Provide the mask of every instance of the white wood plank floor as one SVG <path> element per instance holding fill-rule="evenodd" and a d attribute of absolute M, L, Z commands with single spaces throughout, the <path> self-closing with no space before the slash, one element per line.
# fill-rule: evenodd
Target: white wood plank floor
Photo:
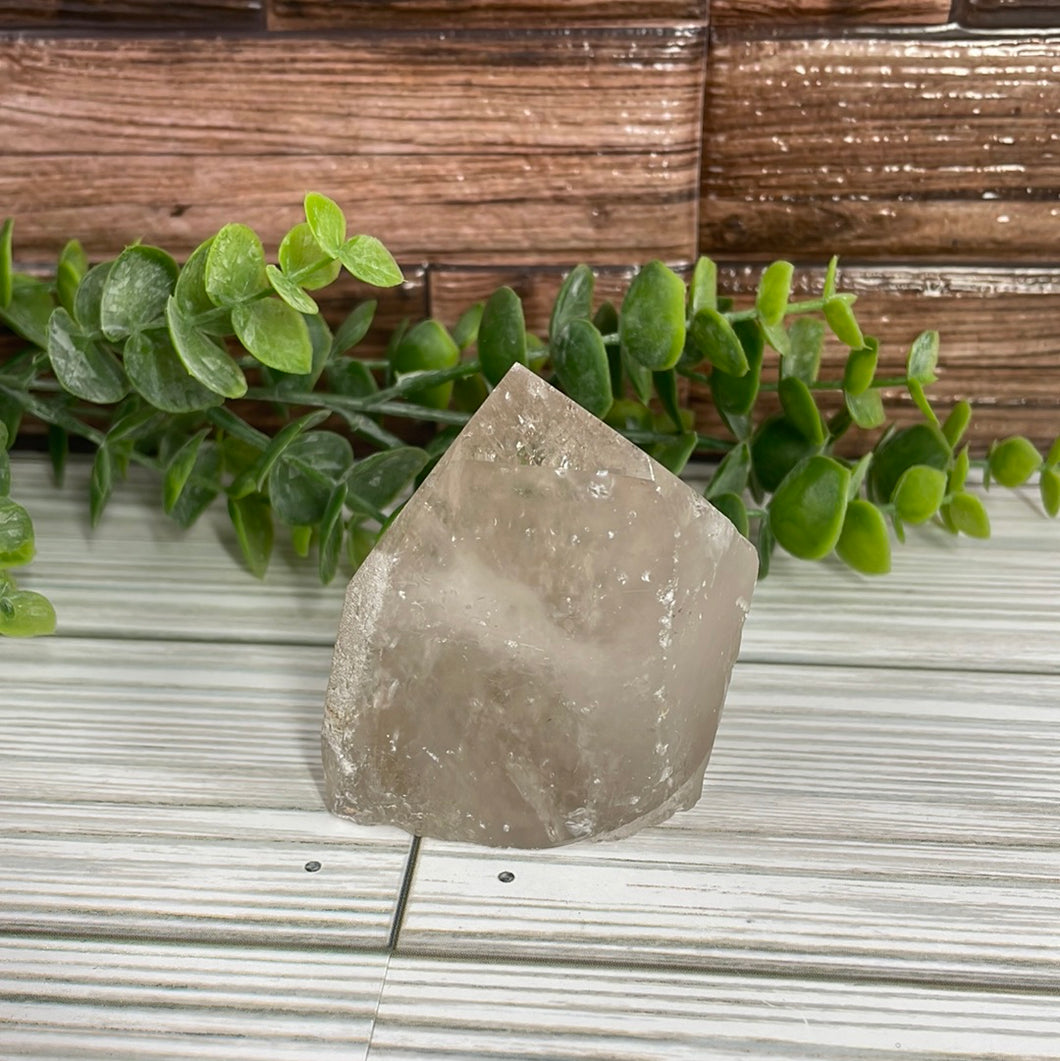
<path fill-rule="evenodd" d="M 343 587 L 318 587 L 312 572 L 282 555 L 262 585 L 240 571 L 221 512 L 184 535 L 157 513 L 157 487 L 140 475 L 120 489 L 97 532 L 87 531 L 84 466 L 74 466 L 65 489 L 52 488 L 43 462 L 25 455 L 15 460 L 13 493 L 35 516 L 39 557 L 20 582 L 48 593 L 61 614 L 56 638 L 0 642 L 0 1058 L 455 1059 L 975 1058 L 1060 1058 L 1060 525 L 1036 515 L 1031 493 L 989 495 L 995 538 L 983 544 L 915 533 L 886 580 L 864 580 L 833 564 L 807 565 L 781 558 L 757 594 L 700 805 L 627 841 L 542 852 L 499 852 L 409 838 L 396 830 L 358 828 L 321 808 L 317 728 Z"/>

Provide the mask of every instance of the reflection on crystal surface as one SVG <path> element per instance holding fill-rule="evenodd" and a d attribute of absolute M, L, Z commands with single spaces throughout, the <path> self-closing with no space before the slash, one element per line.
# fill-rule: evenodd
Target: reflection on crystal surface
<path fill-rule="evenodd" d="M 322 733 L 327 797 L 332 810 L 363 823 L 390 823 L 421 835 L 501 846 L 548 847 L 583 839 L 623 836 L 692 805 L 698 797 L 756 571 L 755 551 L 710 504 L 635 447 L 527 370 L 517 366 L 491 395 L 350 582 L 335 652 Z"/>

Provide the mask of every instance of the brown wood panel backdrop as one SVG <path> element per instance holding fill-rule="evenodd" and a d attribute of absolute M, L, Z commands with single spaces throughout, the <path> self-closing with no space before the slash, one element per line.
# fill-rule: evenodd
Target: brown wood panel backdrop
<path fill-rule="evenodd" d="M 635 263 L 657 256 L 685 268 L 700 250 L 718 257 L 731 289 L 745 297 L 763 261 L 784 256 L 798 263 L 802 285 L 818 282 L 823 261 L 838 251 L 868 327 L 881 337 L 886 364 L 897 365 L 916 330 L 935 325 L 944 335 L 940 405 L 968 396 L 979 406 L 980 437 L 1020 429 L 1043 441 L 1060 429 L 1060 131 L 1060 11 L 1039 0 L 712 0 L 657 0 L 197 0 L 177 5 L 148 0 L 0 0 L 0 213 L 16 215 L 19 265 L 43 269 L 67 236 L 77 234 L 96 258 L 143 238 L 182 254 L 229 219 L 253 223 L 272 244 L 296 218 L 304 190 L 318 188 L 343 202 L 358 228 L 382 236 L 411 269 L 407 288 L 384 298 L 383 318 L 429 310 L 448 321 L 502 280 L 526 292 L 532 326 L 543 330 L 549 299 L 568 265 L 583 259 L 601 267 L 600 293 L 616 294 Z"/>

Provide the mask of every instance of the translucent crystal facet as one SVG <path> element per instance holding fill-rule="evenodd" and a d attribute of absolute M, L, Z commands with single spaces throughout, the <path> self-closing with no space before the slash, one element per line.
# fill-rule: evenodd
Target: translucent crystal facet
<path fill-rule="evenodd" d="M 419 835 L 498 846 L 551 847 L 582 839 L 623 837 L 697 802 L 756 573 L 756 552 L 708 502 L 638 449 L 524 367 L 516 366 L 493 392 L 394 522 L 349 584 L 327 694 L 322 743 L 329 808 L 358 822 L 395 824 Z"/>

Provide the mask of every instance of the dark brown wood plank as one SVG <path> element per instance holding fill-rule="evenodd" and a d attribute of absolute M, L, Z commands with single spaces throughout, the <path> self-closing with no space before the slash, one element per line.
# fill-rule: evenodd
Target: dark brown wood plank
<path fill-rule="evenodd" d="M 26 0 L 0 0 L 0 29 L 28 29 L 51 28 L 64 30 L 86 28 L 157 30 L 175 29 L 244 30 L 260 27 L 264 20 L 263 0 L 184 0 L 180 3 L 160 4 L 154 0 Z"/>
<path fill-rule="evenodd" d="M 1054 74 L 1059 44 L 1046 38 L 947 41 L 854 38 L 835 40 L 776 40 L 721 43 L 713 49 L 708 75 L 701 219 L 702 246 L 732 256 L 826 255 L 835 250 L 848 255 L 981 261 L 1054 257 L 1060 163 L 1054 116 L 1060 105 L 1060 81 Z"/>
<path fill-rule="evenodd" d="M 962 25 L 975 28 L 1060 28 L 1060 10 L 1054 0 L 955 0 L 955 18 Z"/>
<path fill-rule="evenodd" d="M 746 33 L 770 32 L 781 26 L 829 26 L 837 29 L 854 25 L 935 25 L 947 22 L 950 14 L 951 0 L 856 0 L 850 3 L 843 0 L 711 0 L 710 17 L 713 27 L 720 30 L 737 30 Z"/>
<path fill-rule="evenodd" d="M 585 30 L 570 34 L 416 34 L 293 43 L 286 37 L 226 40 L 11 40 L 0 43 L 0 101 L 11 146 L 0 157 L 0 203 L 18 218 L 22 254 L 50 256 L 66 237 L 75 233 L 102 254 L 138 237 L 186 251 L 222 223 L 239 217 L 261 228 L 264 239 L 279 239 L 307 187 L 334 194 L 360 226 L 384 238 L 405 261 L 638 261 L 651 257 L 690 258 L 694 249 L 704 30 L 684 29 Z"/>
<path fill-rule="evenodd" d="M 530 26 L 569 27 L 597 24 L 703 22 L 707 19 L 707 0 L 517 0 L 511 3 L 499 3 L 495 0 L 266 0 L 268 27 L 275 30 L 359 29 L 370 27 L 391 30 L 402 28 L 526 27 Z"/>

